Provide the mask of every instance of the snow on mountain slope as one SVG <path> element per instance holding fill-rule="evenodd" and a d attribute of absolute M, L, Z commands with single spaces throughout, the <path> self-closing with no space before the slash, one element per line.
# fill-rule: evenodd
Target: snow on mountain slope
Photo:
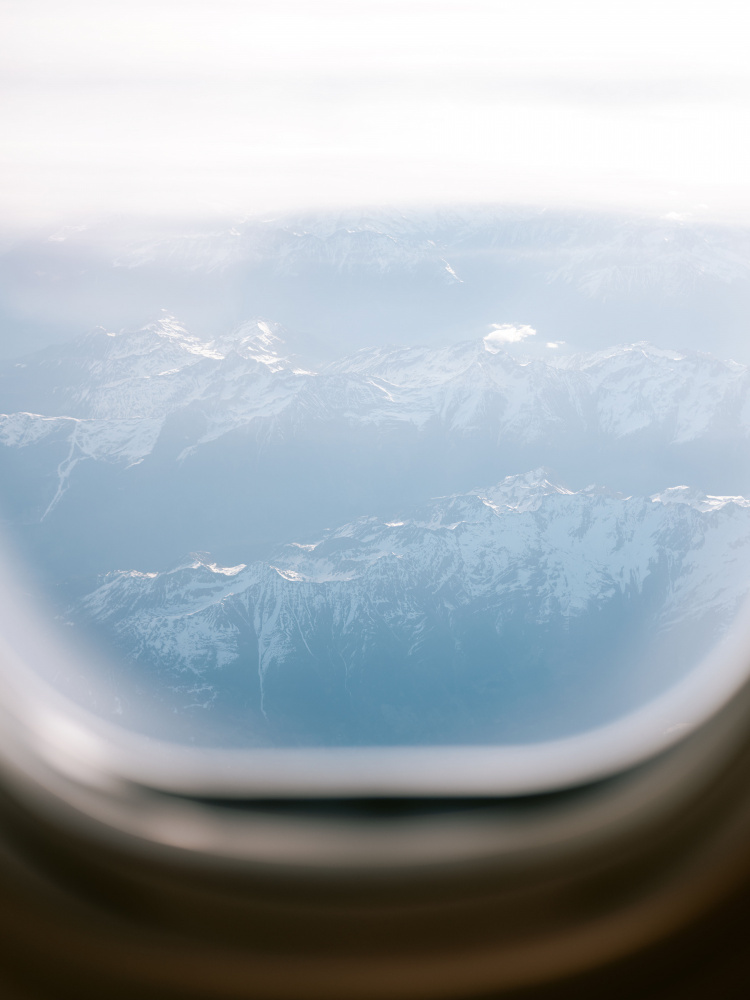
<path fill-rule="evenodd" d="M 152 451 L 161 429 L 160 420 L 133 418 L 118 420 L 51 417 L 22 412 L 10 415 L 0 414 L 0 443 L 7 446 L 23 448 L 36 444 L 48 438 L 57 437 L 70 443 L 74 455 L 104 461 L 125 461 L 131 464 L 138 462 Z"/>
<path fill-rule="evenodd" d="M 154 239 L 132 244 L 117 256 L 115 266 L 131 268 L 153 265 L 170 267 L 185 271 L 221 272 L 233 267 L 267 265 L 274 274 L 292 275 L 302 268 L 325 266 L 339 273 L 366 272 L 378 275 L 394 271 L 407 273 L 424 264 L 449 282 L 458 280 L 450 265 L 442 256 L 442 249 L 433 232 L 434 219 L 394 210 L 383 210 L 374 213 L 348 212 L 302 216 L 239 220 L 224 229 Z"/>
<path fill-rule="evenodd" d="M 745 230 L 711 225 L 674 213 L 658 218 L 645 217 L 625 218 L 495 206 L 414 211 L 381 209 L 238 220 L 222 229 L 163 237 L 132 243 L 116 256 L 118 267 L 165 266 L 185 271 L 221 272 L 233 267 L 269 266 L 273 274 L 292 274 L 311 266 L 324 266 L 343 273 L 407 273 L 423 265 L 450 282 L 459 280 L 468 255 L 494 253 L 498 267 L 521 261 L 535 266 L 551 281 L 573 285 L 591 299 L 658 289 L 662 294 L 676 295 L 698 282 L 713 281 L 722 284 L 750 281 L 750 240 Z"/>
<path fill-rule="evenodd" d="M 725 285 L 750 279 L 750 240 L 742 230 L 697 225 L 688 218 L 673 214 L 656 220 L 634 219 L 623 220 L 609 232 L 592 234 L 588 241 L 577 239 L 570 241 L 565 262 L 550 272 L 549 279 L 575 285 L 591 299 L 658 289 L 661 294 L 676 295 L 708 279 Z"/>
<path fill-rule="evenodd" d="M 746 434 L 750 428 L 750 377 L 746 366 L 694 352 L 665 351 L 645 343 L 621 346 L 602 351 L 545 360 L 526 359 L 500 351 L 490 351 L 482 341 L 439 349 L 417 348 L 375 348 L 343 359 L 329 367 L 340 373 L 368 374 L 381 379 L 391 393 L 395 387 L 423 403 L 426 412 L 457 415 L 453 427 L 471 426 L 473 415 L 493 399 L 502 407 L 500 422 L 512 421 L 510 429 L 531 440 L 550 424 L 568 422 L 618 438 L 648 428 L 665 429 L 674 442 L 694 440 L 713 430 L 740 428 Z"/>
<path fill-rule="evenodd" d="M 724 361 L 703 353 L 662 350 L 646 343 L 636 343 L 582 356 L 561 358 L 558 364 L 583 376 L 594 411 L 597 424 L 603 433 L 619 437 L 655 426 L 668 428 L 672 440 L 677 443 L 694 440 L 712 431 L 720 433 L 739 428 L 746 434 L 750 426 L 750 378 L 747 367 L 730 360 Z"/>
<path fill-rule="evenodd" d="M 666 351 L 641 343 L 588 354 L 541 359 L 512 354 L 480 339 L 443 348 L 380 347 L 355 353 L 315 372 L 287 353 L 277 330 L 264 321 L 255 320 L 207 344 L 192 337 L 170 316 L 159 322 L 134 333 L 95 333 L 68 346 L 46 351 L 5 371 L 3 395 L 20 403 L 20 411 L 3 416 L 1 442 L 9 447 L 28 446 L 52 433 L 69 434 L 71 455 L 131 465 L 150 454 L 166 421 L 186 413 L 194 416 L 180 458 L 234 430 L 247 429 L 261 442 L 279 441 L 316 427 L 346 426 L 356 435 L 358 429 L 431 428 L 447 438 L 476 435 L 523 445 L 561 433 L 572 440 L 585 434 L 619 441 L 644 430 L 666 442 L 681 443 L 722 436 L 746 438 L 750 435 L 750 374 L 745 366 L 698 353 Z"/>
<path fill-rule="evenodd" d="M 87 460 L 123 464 L 128 467 L 138 464 L 152 452 L 162 429 L 162 420 L 131 418 L 117 420 L 97 419 L 82 419 L 67 417 L 45 417 L 41 415 L 22 412 L 10 415 L 0 414 L 0 446 L 26 448 L 50 440 L 58 442 L 63 447 L 63 456 L 56 468 L 56 487 L 41 516 L 42 520 L 56 507 L 68 489 L 71 475 L 78 464 Z"/>
<path fill-rule="evenodd" d="M 46 391 L 50 409 L 56 415 L 104 419 L 159 419 L 199 398 L 217 376 L 226 358 L 242 359 L 247 371 L 276 372 L 285 364 L 273 349 L 276 339 L 267 324 L 246 324 L 232 337 L 225 338 L 221 352 L 214 344 L 201 342 L 192 336 L 172 317 L 167 315 L 155 323 L 136 331 L 116 333 L 99 330 L 60 348 L 47 350 L 29 359 L 15 375 L 19 383 L 35 383 Z"/>
<path fill-rule="evenodd" d="M 750 501 L 740 497 L 710 497 L 679 486 L 652 497 L 624 497 L 593 486 L 575 493 L 549 480 L 544 469 L 508 478 L 490 488 L 435 499 L 391 522 L 367 516 L 328 532 L 316 542 L 286 544 L 268 561 L 222 568 L 199 556 L 168 572 L 144 574 L 130 570 L 113 573 L 71 613 L 79 622 L 93 621 L 128 655 L 178 676 L 197 677 L 214 698 L 221 685 L 221 668 L 242 661 L 259 674 L 262 693 L 276 673 L 293 668 L 318 674 L 335 671 L 349 683 L 379 663 L 438 660 L 442 656 L 460 660 L 467 645 L 483 630 L 494 637 L 500 660 L 509 623 L 521 617 L 533 634 L 554 627 L 566 636 L 577 622 L 609 607 L 639 609 L 636 626 L 661 634 L 681 623 L 705 622 L 709 638 L 731 621 L 750 586 Z"/>

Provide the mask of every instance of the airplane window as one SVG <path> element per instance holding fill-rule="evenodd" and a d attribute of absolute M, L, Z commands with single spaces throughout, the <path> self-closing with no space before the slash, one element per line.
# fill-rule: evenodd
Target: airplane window
<path fill-rule="evenodd" d="M 610 41 L 608 62 L 569 26 L 564 59 L 552 30 L 537 32 L 531 12 L 509 18 L 513 45 L 498 57 L 493 41 L 506 24 L 490 4 L 472 3 L 463 15 L 413 2 L 402 7 L 324 4 L 332 31 L 314 27 L 308 4 L 286 4 L 284 18 L 262 3 L 233 35 L 233 4 L 207 19 L 193 6 L 173 34 L 174 8 L 160 4 L 146 33 L 141 14 L 86 12 L 94 35 L 75 38 L 80 64 L 54 46 L 58 14 L 49 6 L 41 29 L 14 11 L 12 67 L 18 82 L 7 116 L 21 138 L 10 166 L 19 195 L 6 209 L 0 375 L 0 502 L 7 553 L 3 628 L 7 645 L 52 689 L 110 728 L 203 752 L 220 781 L 223 751 L 266 762 L 263 779 L 277 788 L 521 791 L 552 787 L 615 770 L 678 739 L 726 700 L 745 677 L 745 605 L 750 593 L 750 354 L 745 320 L 750 299 L 750 225 L 726 165 L 704 151 L 675 162 L 709 126 L 714 66 L 704 66 L 682 90 L 683 56 L 643 41 L 643 64 L 634 75 L 628 37 Z M 737 165 L 748 158 L 733 129 L 723 131 L 721 148 Z M 730 45 L 723 66 L 745 86 L 744 63 Z"/>
<path fill-rule="evenodd" d="M 21 997 L 337 1000 L 736 996 L 748 995 L 742 935 L 750 913 L 748 773 L 750 766 L 750 133 L 747 47 L 735 3 L 453 0 L 66 0 L 5 0 L 0 40 L 0 764 L 0 993 Z"/>

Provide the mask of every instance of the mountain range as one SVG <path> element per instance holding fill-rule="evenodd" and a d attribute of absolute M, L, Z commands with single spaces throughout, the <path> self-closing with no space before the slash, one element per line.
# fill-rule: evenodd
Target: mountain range
<path fill-rule="evenodd" d="M 0 519 L 25 567 L 59 618 L 112 665 L 100 701 L 137 727 L 156 703 L 183 726 L 181 738 L 267 744 L 525 741 L 578 731 L 644 702 L 690 668 L 730 623 L 744 595 L 750 494 L 750 372 L 745 319 L 750 301 L 750 239 L 746 232 L 675 216 L 644 220 L 491 208 L 437 212 L 364 211 L 235 221 L 223 228 L 129 235 L 77 226 L 5 251 L 0 260 L 4 328 L 35 339 L 46 308 L 50 345 L 0 362 Z M 83 336 L 70 332 L 94 313 L 104 325 Z M 75 682 L 95 704 L 93 677 Z"/>
<path fill-rule="evenodd" d="M 414 210 L 380 208 L 311 214 L 235 218 L 213 225 L 185 223 L 171 227 L 113 219 L 78 220 L 55 231 L 7 241 L 0 248 L 0 322 L 4 331 L 0 352 L 7 357 L 28 353 L 32 346 L 72 339 L 81 330 L 103 323 L 109 330 L 138 329 L 163 307 L 177 315 L 204 341 L 254 315 L 273 317 L 291 332 L 293 349 L 303 351 L 314 368 L 354 350 L 388 340 L 404 344 L 448 345 L 477 335 L 502 319 L 532 325 L 549 341 L 569 340 L 587 351 L 643 339 L 663 348 L 678 344 L 750 361 L 744 342 L 750 295 L 750 233 L 744 227 L 713 224 L 701 219 L 701 211 L 640 217 L 492 205 Z"/>
<path fill-rule="evenodd" d="M 540 471 L 508 477 L 490 488 L 430 500 L 390 521 L 368 515 L 309 539 L 280 546 L 266 559 L 225 567 L 199 555 L 166 572 L 116 571 L 67 612 L 73 624 L 90 628 L 146 676 L 159 679 L 164 700 L 182 713 L 213 714 L 237 741 L 299 743 L 520 742 L 559 735 L 597 724 L 647 700 L 696 663 L 733 619 L 750 588 L 750 502 L 746 498 L 709 496 L 680 485 L 649 497 L 624 496 L 594 485 L 574 493 Z"/>
<path fill-rule="evenodd" d="M 491 206 L 413 211 L 382 208 L 301 215 L 238 219 L 223 228 L 132 240 L 115 256 L 115 265 L 131 269 L 165 264 L 182 272 L 225 271 L 233 267 L 262 264 L 276 273 L 296 275 L 313 265 L 352 275 L 364 272 L 378 274 L 411 272 L 425 267 L 449 283 L 463 281 L 474 257 L 494 251 L 499 266 L 516 258 L 537 259 L 549 280 L 573 284 L 591 298 L 660 287 L 675 294 L 692 287 L 696 281 L 715 280 L 725 284 L 750 278 L 750 240 L 744 229 L 702 224 L 700 220 L 674 212 L 658 218 L 613 217 Z"/>
<path fill-rule="evenodd" d="M 444 347 L 378 347 L 355 352 L 317 368 L 285 349 L 283 329 L 259 319 L 208 342 L 195 338 L 176 319 L 166 316 L 142 330 L 120 333 L 103 330 L 0 367 L 0 472 L 7 487 L 2 498 L 5 520 L 58 574 L 102 573 L 134 556 L 147 568 L 162 569 L 192 550 L 211 550 L 219 561 L 231 559 L 238 543 L 257 556 L 297 532 L 316 532 L 369 510 L 384 513 L 428 495 L 460 491 L 492 474 L 502 476 L 531 463 L 560 469 L 575 488 L 600 479 L 617 489 L 650 494 L 682 480 L 736 495 L 750 491 L 750 428 L 750 370 L 740 363 L 637 343 L 591 353 L 528 355 L 522 343 L 503 344 L 493 335 Z"/>

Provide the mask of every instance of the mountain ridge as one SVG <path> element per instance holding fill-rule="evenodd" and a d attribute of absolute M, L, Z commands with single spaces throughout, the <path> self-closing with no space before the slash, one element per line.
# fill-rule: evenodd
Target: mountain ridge
<path fill-rule="evenodd" d="M 167 572 L 118 571 L 109 575 L 68 614 L 80 623 L 94 622 L 122 652 L 156 672 L 190 700 L 200 689 L 205 709 L 221 698 L 223 671 L 246 671 L 257 678 L 260 714 L 271 722 L 295 712 L 278 686 L 294 677 L 321 702 L 321 713 L 351 696 L 368 717 L 367 732 L 374 732 L 381 723 L 394 739 L 402 729 L 383 720 L 379 708 L 362 707 L 379 687 L 378 670 L 396 671 L 397 684 L 388 704 L 425 696 L 421 684 L 448 685 L 465 710 L 481 714 L 476 690 L 460 693 L 461 676 L 469 688 L 514 671 L 532 682 L 539 670 L 525 645 L 518 647 L 517 633 L 538 632 L 586 659 L 589 672 L 604 671 L 603 652 L 582 654 L 580 630 L 617 612 L 612 636 L 637 658 L 640 638 L 647 633 L 656 645 L 683 633 L 690 641 L 676 654 L 680 671 L 687 669 L 684 657 L 706 651 L 735 615 L 749 588 L 745 570 L 750 552 L 750 501 L 743 497 L 711 497 L 683 486 L 649 497 L 623 497 L 594 486 L 575 492 L 549 480 L 544 468 L 466 493 L 437 498 L 390 520 L 366 516 L 325 533 L 318 540 L 288 543 L 263 561 L 223 567 L 200 555 Z M 648 657 L 653 676 L 635 659 L 628 667 L 640 679 L 632 687 L 659 684 L 659 670 Z M 569 665 L 552 684 L 559 695 L 576 673 Z M 472 646 L 479 635 L 485 637 L 480 652 Z M 427 665 L 436 663 L 432 683 Z"/>
<path fill-rule="evenodd" d="M 307 420 L 311 414 L 376 423 L 407 422 L 419 427 L 436 418 L 458 433 L 485 421 L 487 407 L 494 408 L 501 427 L 528 436 L 541 432 L 536 424 L 578 419 L 579 423 L 598 419 L 604 431 L 621 437 L 654 423 L 674 422 L 674 441 L 689 440 L 704 434 L 723 406 L 745 435 L 750 434 L 750 376 L 748 367 L 701 353 L 669 351 L 640 342 L 595 352 L 543 358 L 488 347 L 484 340 L 458 342 L 450 347 L 378 347 L 355 352 L 316 371 L 283 352 L 283 340 L 265 320 L 250 321 L 231 334 L 204 343 L 193 337 L 170 316 L 141 330 L 119 335 L 103 332 L 79 339 L 74 350 L 46 351 L 5 372 L 6 390 L 12 396 L 14 382 L 25 382 L 35 372 L 53 372 L 54 382 L 46 396 L 49 406 L 23 406 L 3 414 L 6 425 L 14 413 L 82 419 L 162 419 L 192 404 L 202 407 L 215 426 L 204 438 L 285 415 Z M 103 353 L 92 361 L 91 337 Z M 70 384 L 64 384 L 65 368 L 72 366 Z M 638 380 L 639 392 L 634 394 L 631 383 Z M 75 356 L 86 357 L 85 367 Z"/>
<path fill-rule="evenodd" d="M 58 524 L 92 572 L 118 565 L 127 540 L 141 552 L 150 546 L 159 567 L 195 546 L 228 557 L 235 537 L 247 539 L 260 551 L 300 530 L 316 530 L 369 509 L 384 510 L 426 494 L 462 490 L 492 467 L 500 476 L 527 462 L 560 469 L 579 485 L 602 478 L 625 492 L 663 490 L 675 482 L 696 482 L 714 492 L 745 494 L 748 490 L 740 457 L 750 452 L 750 368 L 701 353 L 654 348 L 642 342 L 591 353 L 528 355 L 522 342 L 505 346 L 481 337 L 446 347 L 380 347 L 358 352 L 316 369 L 286 350 L 282 330 L 266 320 L 253 320 L 210 340 L 199 340 L 169 315 L 141 330 L 109 336 L 105 330 L 73 347 L 49 350 L 3 370 L 0 398 L 10 412 L 0 415 L 0 464 L 7 481 L 14 483 L 10 516 L 46 559 L 63 550 L 34 525 Z M 103 526 L 97 549 L 90 537 L 92 521 Z M 145 512 L 163 524 L 158 537 Z M 300 508 L 295 493 L 311 500 Z"/>

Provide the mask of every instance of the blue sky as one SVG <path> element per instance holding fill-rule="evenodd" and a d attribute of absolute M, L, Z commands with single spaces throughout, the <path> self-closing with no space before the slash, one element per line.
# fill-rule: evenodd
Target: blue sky
<path fill-rule="evenodd" d="M 521 201 L 629 208 L 724 218 L 750 218 L 750 70 L 746 56 L 743 5 L 739 2 L 540 0 L 446 3 L 439 0 L 277 0 L 266 2 L 177 2 L 6 0 L 0 3 L 4 27 L 0 48 L 4 97 L 0 109 L 0 219 L 10 226 L 53 221 L 95 211 L 204 216 L 333 204 L 432 201 Z"/>

